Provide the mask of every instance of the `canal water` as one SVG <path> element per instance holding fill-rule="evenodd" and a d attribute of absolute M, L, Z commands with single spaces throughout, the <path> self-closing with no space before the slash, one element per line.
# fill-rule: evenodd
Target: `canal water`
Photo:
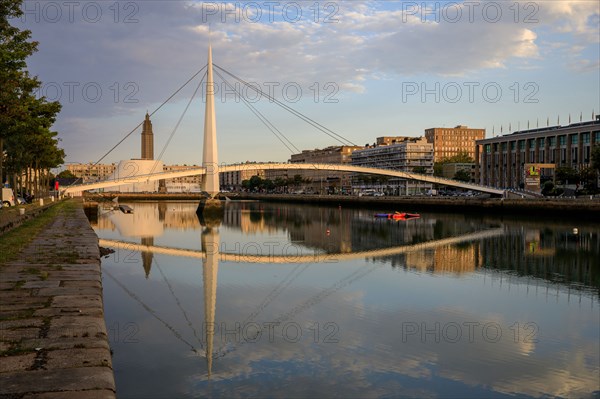
<path fill-rule="evenodd" d="M 600 304 L 598 294 L 600 275 L 600 228 L 582 221 L 429 213 L 410 220 L 377 219 L 375 210 L 320 206 L 228 201 L 221 219 L 198 220 L 195 202 L 132 202 L 132 215 L 101 208 L 90 218 L 103 246 L 116 251 L 102 259 L 105 313 L 119 398 L 266 397 L 598 397 L 600 368 Z"/>

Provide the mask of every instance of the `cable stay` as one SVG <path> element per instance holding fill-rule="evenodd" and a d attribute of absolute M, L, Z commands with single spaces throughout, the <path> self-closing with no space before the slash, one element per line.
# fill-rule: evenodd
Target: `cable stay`
<path fill-rule="evenodd" d="M 152 260 L 157 267 L 165 282 L 171 294 L 175 300 L 177 305 L 181 311 L 189 327 L 192 331 L 194 335 L 199 343 L 201 348 L 204 349 L 202 341 L 184 309 L 183 308 L 179 299 L 176 295 L 169 281 L 155 258 Z"/>
<path fill-rule="evenodd" d="M 254 312 L 253 312 L 245 319 L 243 324 L 253 320 L 267 307 L 290 285 L 308 268 L 312 265 L 310 264 L 304 264 L 306 265 L 299 264 L 292 269 L 285 277 L 263 300 Z M 299 268 L 303 268 L 299 271 L 298 270 Z"/>
<path fill-rule="evenodd" d="M 206 71 L 203 77 L 196 88 L 182 113 L 179 118 L 177 122 L 168 139 L 163 147 L 150 172 L 150 174 L 154 173 L 155 169 L 165 152 L 175 134 L 178 129 L 192 102 L 201 87 L 207 74 Z"/>
<path fill-rule="evenodd" d="M 205 69 L 208 67 L 205 65 L 193 75 L 181 86 L 171 95 L 165 100 L 154 110 L 148 116 L 152 116 L 177 94 L 198 75 Z M 99 163 L 130 136 L 144 123 L 142 121 L 115 145 L 97 161 L 91 166 L 95 166 Z"/>
<path fill-rule="evenodd" d="M 216 64 L 213 63 L 213 66 L 224 72 L 247 87 L 264 96 L 273 102 L 317 129 L 344 145 L 350 145 L 357 146 L 352 141 L 331 130 L 307 116 L 283 103 L 275 98 L 266 93 L 259 88 L 254 86 Z"/>
<path fill-rule="evenodd" d="M 176 338 L 185 344 L 190 347 L 193 352 L 202 357 L 205 357 L 205 355 L 197 350 L 193 345 L 189 342 L 173 327 L 168 323 L 158 316 L 155 311 L 143 302 L 136 294 L 131 291 L 125 286 L 115 277 L 107 270 L 102 271 L 111 279 L 133 299 L 141 305 L 147 312 L 161 323 L 168 329 L 171 331 Z"/>
<path fill-rule="evenodd" d="M 217 76 L 221 78 L 224 83 L 228 86 L 238 95 L 239 95 L 243 102 L 254 114 L 275 136 L 290 152 L 292 155 L 294 152 L 283 139 L 284 139 L 298 152 L 302 152 L 278 129 L 258 110 L 250 103 L 248 102 L 246 98 L 231 85 L 218 71 L 214 71 Z"/>

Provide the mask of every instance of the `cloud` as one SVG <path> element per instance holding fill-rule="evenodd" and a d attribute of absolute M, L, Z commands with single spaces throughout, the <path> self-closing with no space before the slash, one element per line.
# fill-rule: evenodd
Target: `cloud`
<path fill-rule="evenodd" d="M 333 83 L 344 94 L 368 94 L 368 82 L 380 79 L 392 80 L 414 76 L 440 77 L 477 75 L 487 71 L 531 68 L 531 63 L 555 56 L 555 51 L 545 45 L 560 42 L 570 50 L 565 66 L 582 72 L 598 70 L 597 54 L 583 51 L 598 41 L 598 3 L 591 1 L 554 1 L 522 3 L 517 20 L 510 2 L 481 2 L 471 15 L 466 7 L 460 2 L 461 16 L 456 20 L 455 6 L 441 5 L 422 8 L 419 2 L 293 2 L 301 10 L 301 18 L 295 19 L 296 6 L 284 10 L 291 2 L 283 2 L 270 13 L 267 2 L 243 3 L 226 3 L 187 1 L 118 2 L 79 2 L 70 16 L 67 3 L 51 2 L 53 6 L 62 7 L 61 17 L 54 20 L 47 2 L 26 2 L 29 11 L 24 18 L 12 23 L 32 30 L 34 39 L 40 41 L 39 50 L 29 61 L 30 69 L 45 82 L 40 94 L 63 103 L 62 119 L 89 121 L 87 128 L 99 130 L 97 125 L 107 118 L 134 117 L 141 120 L 146 109 L 153 109 L 206 63 L 207 42 L 212 42 L 216 63 L 248 81 L 277 83 L 276 97 L 281 98 L 285 84 L 299 84 L 302 89 L 302 100 L 312 100 L 316 82 L 323 95 L 325 84 Z M 187 88 L 172 101 L 184 103 L 194 88 Z M 82 132 L 66 129 L 61 132 L 66 139 Z M 495 9 L 491 4 L 501 6 L 501 18 L 494 20 Z M 93 12 L 100 9 L 97 20 Z"/>

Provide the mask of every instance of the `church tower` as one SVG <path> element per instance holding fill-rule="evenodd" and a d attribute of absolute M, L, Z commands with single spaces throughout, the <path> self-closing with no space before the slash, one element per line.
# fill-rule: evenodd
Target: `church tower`
<path fill-rule="evenodd" d="M 154 160 L 153 139 L 153 135 L 152 124 L 149 116 L 147 112 L 143 123 L 143 127 L 141 137 L 142 137 L 141 148 L 141 159 Z"/>

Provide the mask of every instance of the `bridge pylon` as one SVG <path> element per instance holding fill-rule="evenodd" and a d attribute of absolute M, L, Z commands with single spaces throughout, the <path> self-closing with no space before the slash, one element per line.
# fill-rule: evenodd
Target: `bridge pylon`
<path fill-rule="evenodd" d="M 209 210 L 213 213 L 219 213 L 221 206 L 220 201 L 216 198 L 220 191 L 218 156 L 218 151 L 216 129 L 216 120 L 214 100 L 215 91 L 213 75 L 212 52 L 212 48 L 209 43 L 208 52 L 206 92 L 205 111 L 204 134 L 203 151 L 202 166 L 206 169 L 206 173 L 202 176 L 201 185 L 201 190 L 206 197 L 201 200 L 197 212 L 202 213 Z"/>

